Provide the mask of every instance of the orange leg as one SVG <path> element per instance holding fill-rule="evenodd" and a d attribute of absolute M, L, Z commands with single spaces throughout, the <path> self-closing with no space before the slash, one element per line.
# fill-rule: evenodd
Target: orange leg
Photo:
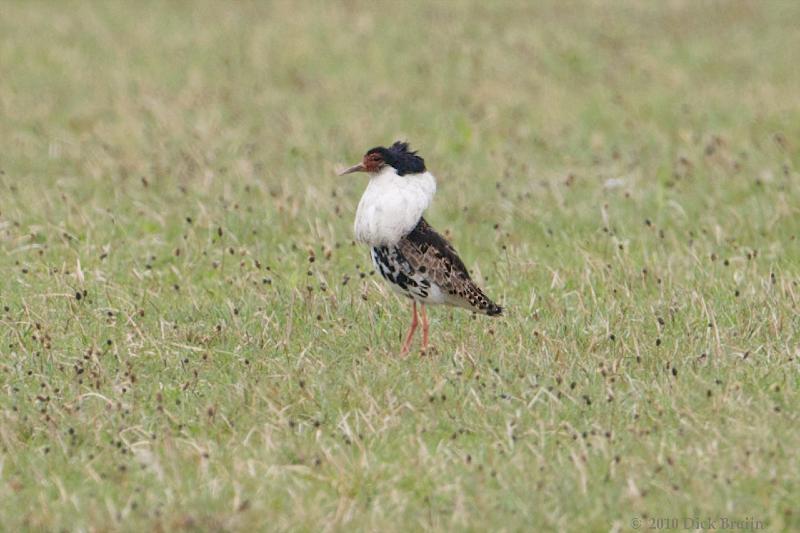
<path fill-rule="evenodd" d="M 421 349 L 423 353 L 427 350 L 429 343 L 429 324 L 427 316 L 426 309 L 425 305 L 421 305 L 421 309 L 422 327 L 423 333 L 422 344 Z"/>
<path fill-rule="evenodd" d="M 412 322 L 405 341 L 403 345 L 401 350 L 400 355 L 403 356 L 407 354 L 410 348 L 411 343 L 418 324 L 418 318 L 417 314 L 416 301 L 413 301 L 413 306 L 412 311 L 413 313 Z"/>

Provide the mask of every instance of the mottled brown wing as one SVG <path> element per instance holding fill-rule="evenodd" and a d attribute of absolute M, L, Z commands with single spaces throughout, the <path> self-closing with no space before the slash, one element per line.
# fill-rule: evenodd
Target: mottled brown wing
<path fill-rule="evenodd" d="M 465 307 L 489 315 L 500 315 L 503 309 L 491 301 L 471 279 L 466 267 L 450 243 L 433 229 L 422 217 L 416 227 L 397 244 L 398 249 L 414 269 L 434 283 L 445 293 L 448 303 Z"/>

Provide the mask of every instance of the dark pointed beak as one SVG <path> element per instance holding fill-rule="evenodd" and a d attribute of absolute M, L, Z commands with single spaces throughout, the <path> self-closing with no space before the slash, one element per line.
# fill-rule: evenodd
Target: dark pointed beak
<path fill-rule="evenodd" d="M 362 162 L 357 164 L 352 166 L 346 169 L 339 172 L 338 175 L 341 176 L 352 173 L 365 171 L 366 170 Z"/>

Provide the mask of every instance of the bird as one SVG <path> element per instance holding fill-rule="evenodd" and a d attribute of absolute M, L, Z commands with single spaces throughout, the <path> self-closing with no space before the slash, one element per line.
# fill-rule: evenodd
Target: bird
<path fill-rule="evenodd" d="M 503 308 L 491 300 L 472 279 L 464 263 L 448 240 L 435 230 L 423 217 L 436 192 L 436 179 L 427 169 L 423 158 L 409 148 L 409 142 L 396 141 L 389 147 L 378 146 L 367 151 L 360 162 L 339 172 L 340 176 L 360 172 L 368 174 L 369 180 L 357 207 L 354 225 L 355 240 L 370 247 L 371 258 L 375 268 L 394 290 L 412 301 L 412 320 L 400 352 L 401 357 L 409 352 L 420 318 L 422 327 L 421 353 L 425 354 L 429 347 L 429 324 L 426 309 L 427 305 L 446 305 L 465 308 L 474 312 L 492 316 L 502 316 Z"/>

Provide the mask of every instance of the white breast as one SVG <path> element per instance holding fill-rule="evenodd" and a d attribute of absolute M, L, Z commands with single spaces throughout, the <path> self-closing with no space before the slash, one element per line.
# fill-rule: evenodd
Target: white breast
<path fill-rule="evenodd" d="M 411 232 L 430 203 L 436 191 L 436 184 L 434 176 L 428 172 L 399 176 L 392 167 L 386 166 L 383 171 L 372 176 L 358 205 L 354 227 L 356 239 L 360 242 L 373 246 L 394 245 L 404 236 Z"/>

